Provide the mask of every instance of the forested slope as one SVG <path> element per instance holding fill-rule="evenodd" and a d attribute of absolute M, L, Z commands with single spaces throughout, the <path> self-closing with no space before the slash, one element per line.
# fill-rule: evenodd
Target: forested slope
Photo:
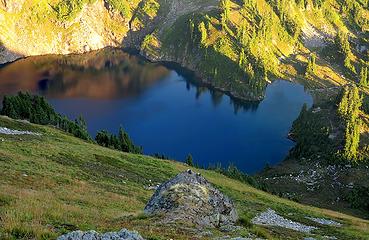
<path fill-rule="evenodd" d="M 131 1 L 97 0 L 70 0 L 66 1 L 48 0 L 39 1 L 29 0 L 18 1 L 4 0 L 0 4 L 0 40 L 3 46 L 0 55 L 0 62 L 11 61 L 21 56 L 54 53 L 65 53 L 82 52 L 109 46 L 135 48 L 150 59 L 157 61 L 174 61 L 194 71 L 210 84 L 237 97 L 254 100 L 262 98 L 267 83 L 277 77 L 299 81 L 312 88 L 343 84 L 357 80 L 362 66 L 367 66 L 368 56 L 368 2 L 364 0 L 304 0 L 249 0 L 241 1 L 221 0 L 182 1 L 152 0 Z M 315 57 L 314 68 L 307 71 L 308 61 Z"/>

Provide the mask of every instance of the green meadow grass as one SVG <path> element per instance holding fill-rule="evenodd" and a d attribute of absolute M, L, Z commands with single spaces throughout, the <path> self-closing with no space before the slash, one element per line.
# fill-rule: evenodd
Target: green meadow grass
<path fill-rule="evenodd" d="M 34 125 L 24 122 L 15 121 L 5 117 L 0 117 L 0 126 L 21 130 L 29 130 L 42 133 L 42 136 L 16 136 L 0 135 L 0 239 L 53 239 L 66 232 L 78 229 L 85 230 L 94 229 L 101 232 L 126 228 L 139 231 L 147 239 L 200 239 L 198 231 L 192 230 L 183 224 L 162 226 L 156 217 L 148 217 L 143 214 L 143 208 L 153 193 L 144 187 L 160 183 L 189 168 L 184 163 L 157 159 L 147 156 L 124 153 L 101 147 L 95 144 L 82 141 L 52 127 Z M 223 233 L 218 230 L 210 229 L 214 237 L 223 235 L 246 236 L 250 233 L 266 239 L 301 239 L 308 236 L 313 236 L 319 239 L 323 236 L 335 236 L 339 239 L 369 239 L 369 221 L 328 210 L 315 208 L 280 198 L 258 190 L 238 181 L 230 179 L 213 171 L 195 169 L 203 174 L 209 181 L 234 200 L 240 217 L 239 225 L 243 226 L 242 230 L 231 233 Z M 302 223 L 320 227 L 310 235 L 280 228 L 256 226 L 251 223 L 251 218 L 271 207 L 283 216 Z M 308 216 L 331 218 L 344 224 L 339 228 L 319 225 L 305 218 Z"/>

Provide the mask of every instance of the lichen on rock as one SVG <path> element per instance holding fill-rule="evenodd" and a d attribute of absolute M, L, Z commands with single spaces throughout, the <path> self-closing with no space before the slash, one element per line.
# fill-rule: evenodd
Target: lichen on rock
<path fill-rule="evenodd" d="M 211 184 L 201 175 L 190 170 L 188 170 L 179 174 L 175 177 L 160 185 L 146 206 L 144 212 L 148 215 L 161 215 L 164 222 L 185 222 L 189 224 L 193 224 L 200 227 L 220 227 L 228 225 L 232 225 L 237 221 L 238 217 L 236 210 L 232 201 Z"/>
<path fill-rule="evenodd" d="M 136 232 L 128 231 L 127 229 L 123 229 L 118 232 L 110 232 L 102 234 L 99 233 L 95 231 L 89 231 L 85 232 L 81 231 L 75 231 L 61 236 L 56 239 L 59 240 L 114 240 L 145 240 Z"/>

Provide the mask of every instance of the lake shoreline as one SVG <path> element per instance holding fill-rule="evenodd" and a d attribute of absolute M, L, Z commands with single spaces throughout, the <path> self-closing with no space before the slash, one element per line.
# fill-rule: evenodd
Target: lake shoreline
<path fill-rule="evenodd" d="M 266 97 L 261 101 L 243 101 L 206 84 L 191 71 L 171 62 L 151 62 L 135 52 L 126 52 L 120 49 L 111 48 L 82 55 L 70 55 L 66 56 L 50 55 L 24 59 L 0 69 L 1 84 L 6 84 L 2 88 L 2 94 L 15 93 L 19 90 L 45 95 L 57 111 L 73 119 L 82 114 L 87 120 L 90 134 L 94 136 L 102 128 L 114 133 L 119 126 L 123 125 L 136 143 L 143 146 L 146 154 L 162 154 L 176 160 L 183 161 L 189 153 L 193 154 L 196 162 L 203 166 L 214 165 L 219 162 L 225 167 L 232 163 L 237 166 L 244 172 L 254 174 L 269 164 L 274 165 L 284 159 L 294 144 L 287 138 L 293 121 L 297 118 L 305 101 L 312 104 L 311 96 L 305 91 L 302 85 L 277 79 L 266 88 Z M 15 81 L 12 73 L 17 73 L 19 81 Z M 160 136 L 161 144 L 153 136 Z M 16 69 L 25 69 L 20 75 Z M 269 146 L 267 151 L 262 150 L 265 146 Z M 6 86 L 12 86 L 8 91 Z"/>

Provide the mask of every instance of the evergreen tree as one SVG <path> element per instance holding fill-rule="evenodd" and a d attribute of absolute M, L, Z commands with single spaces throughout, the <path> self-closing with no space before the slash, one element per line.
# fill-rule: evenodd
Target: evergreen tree
<path fill-rule="evenodd" d="M 343 94 L 341 100 L 339 104 L 338 111 L 341 116 L 344 117 L 347 115 L 348 109 L 348 103 L 349 91 L 348 87 L 345 87 L 343 91 Z"/>
<path fill-rule="evenodd" d="M 345 124 L 345 133 L 344 140 L 343 157 L 348 160 L 357 161 L 358 150 L 360 141 L 360 135 L 361 121 L 359 117 L 360 112 L 360 108 L 362 104 L 362 97 L 360 96 L 359 89 L 355 86 L 351 87 L 345 87 L 341 100 L 339 104 L 338 111 Z"/>
<path fill-rule="evenodd" d="M 185 163 L 190 166 L 194 166 L 193 158 L 191 154 L 189 154 L 186 159 Z"/>
<path fill-rule="evenodd" d="M 227 24 L 230 19 L 231 3 L 231 1 L 229 0 L 221 0 L 220 5 L 221 11 L 222 9 L 221 18 L 221 24 L 223 31 L 228 30 Z"/>
<path fill-rule="evenodd" d="M 206 46 L 206 42 L 208 37 L 207 32 L 207 30 L 204 22 L 201 22 L 199 25 L 199 31 L 201 35 L 201 39 L 200 41 L 202 46 Z"/>
<path fill-rule="evenodd" d="M 110 134 L 105 130 L 103 130 L 98 132 L 95 138 L 95 141 L 100 145 L 106 147 L 110 147 Z"/>
<path fill-rule="evenodd" d="M 222 0 L 221 3 L 221 8 L 223 12 L 225 21 L 227 22 L 229 20 L 231 7 L 231 1 L 229 0 Z"/>
<path fill-rule="evenodd" d="M 316 54 L 312 53 L 314 54 L 311 54 L 310 59 L 309 57 L 308 63 L 305 74 L 306 76 L 310 76 L 315 74 L 316 70 Z"/>
<path fill-rule="evenodd" d="M 345 137 L 344 155 L 346 159 L 353 160 L 355 161 L 357 156 L 358 149 L 360 140 L 360 129 L 361 123 L 360 119 L 356 119 L 355 121 L 348 121 L 347 123 Z"/>
<path fill-rule="evenodd" d="M 238 28 L 238 32 L 237 34 L 238 40 L 241 45 L 242 46 L 246 46 L 246 45 L 248 41 L 247 24 L 247 20 L 244 19 L 241 23 L 240 27 Z"/>
<path fill-rule="evenodd" d="M 353 73 L 356 73 L 355 67 L 353 66 L 351 62 L 351 58 L 352 54 L 349 41 L 348 34 L 343 32 L 339 31 L 337 35 L 336 34 L 335 42 L 341 54 L 343 55 L 344 59 L 344 66 Z"/>
<path fill-rule="evenodd" d="M 359 84 L 360 86 L 364 86 L 364 87 L 368 86 L 368 70 L 367 66 L 363 65 L 361 68 L 359 79 Z"/>
<path fill-rule="evenodd" d="M 239 59 L 239 67 L 242 69 L 244 69 L 247 63 L 247 61 L 244 48 L 242 48 L 240 52 Z"/>

